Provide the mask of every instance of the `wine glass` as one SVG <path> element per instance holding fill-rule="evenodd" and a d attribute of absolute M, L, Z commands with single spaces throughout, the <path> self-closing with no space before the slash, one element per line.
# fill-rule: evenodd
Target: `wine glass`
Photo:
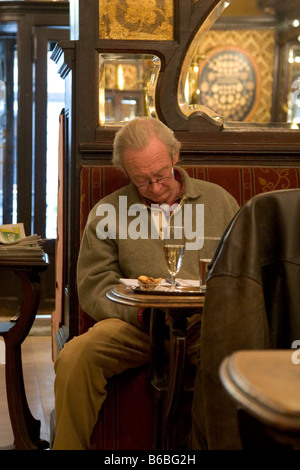
<path fill-rule="evenodd" d="M 168 270 L 171 276 L 171 290 L 175 290 L 176 280 L 176 276 L 180 269 L 182 264 L 185 249 L 185 245 L 184 226 L 168 226 L 164 234 L 164 251 Z"/>

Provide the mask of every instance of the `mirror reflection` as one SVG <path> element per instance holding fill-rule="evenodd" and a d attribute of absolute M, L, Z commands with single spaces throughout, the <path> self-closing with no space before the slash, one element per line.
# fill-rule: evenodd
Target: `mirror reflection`
<path fill-rule="evenodd" d="M 246 1 L 234 0 L 230 2 L 222 0 L 202 25 L 187 54 L 182 68 L 178 94 L 179 105 L 184 115 L 189 115 L 195 111 L 209 109 L 215 119 L 223 119 L 225 124 L 233 121 L 242 123 L 280 123 L 284 126 L 299 129 L 300 119 L 300 0 L 250 0 Z"/>
<path fill-rule="evenodd" d="M 288 61 L 289 62 L 288 69 L 290 75 L 288 78 L 288 84 L 291 84 L 291 88 L 287 95 L 287 104 L 286 109 L 283 110 L 287 112 L 287 121 L 294 125 L 300 123 L 300 34 L 298 37 L 299 44 L 290 46 L 288 52 L 289 56 Z"/>
<path fill-rule="evenodd" d="M 144 54 L 118 54 L 108 53 L 99 55 L 99 69 L 100 73 L 99 86 L 99 116 L 101 125 L 110 126 L 121 125 L 125 122 L 139 116 L 147 116 L 156 117 L 155 98 L 155 89 L 160 67 L 160 60 L 157 56 Z"/>

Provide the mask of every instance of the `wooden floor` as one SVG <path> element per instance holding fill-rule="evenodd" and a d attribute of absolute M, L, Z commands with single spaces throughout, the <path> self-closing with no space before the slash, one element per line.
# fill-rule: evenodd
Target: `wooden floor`
<path fill-rule="evenodd" d="M 41 420 L 41 438 L 49 441 L 50 435 L 50 414 L 54 407 L 54 396 L 53 392 L 54 376 L 53 364 L 51 356 L 51 335 L 45 336 L 28 336 L 25 340 L 22 345 L 23 372 L 28 403 L 32 413 L 35 418 Z M 0 362 L 0 450 L 8 450 L 12 448 L 14 440 L 7 406 L 5 382 L 5 365 Z M 3 344 L 0 344 L 0 360 L 3 356 L 1 353 Z M 1 338 L 0 343 L 3 343 Z"/>

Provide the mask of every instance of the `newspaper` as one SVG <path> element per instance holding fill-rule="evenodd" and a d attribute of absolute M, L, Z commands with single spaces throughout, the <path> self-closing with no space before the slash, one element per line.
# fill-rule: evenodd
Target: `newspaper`
<path fill-rule="evenodd" d="M 0 225 L 0 259 L 17 259 L 21 258 L 32 259 L 42 259 L 44 255 L 44 252 L 42 247 L 43 241 L 41 237 L 36 234 L 28 236 L 26 236 L 23 223 L 18 223 L 16 224 L 12 224 Z"/>
<path fill-rule="evenodd" d="M 14 224 L 0 225 L 0 243 L 9 244 L 18 242 L 26 237 L 23 223 L 17 223 L 19 224 Z"/>

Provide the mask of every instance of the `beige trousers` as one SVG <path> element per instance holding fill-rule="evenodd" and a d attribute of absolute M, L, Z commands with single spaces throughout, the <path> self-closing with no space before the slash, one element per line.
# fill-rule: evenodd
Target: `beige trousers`
<path fill-rule="evenodd" d="M 53 450 L 89 450 L 91 433 L 97 421 L 99 412 L 106 397 L 106 383 L 109 378 L 128 369 L 144 365 L 150 362 L 150 350 L 149 335 L 130 324 L 116 318 L 101 321 L 97 323 L 85 333 L 69 341 L 64 347 L 55 363 L 55 397 L 56 433 L 53 446 Z M 189 351 L 192 356 L 196 356 L 199 344 L 197 340 Z"/>

